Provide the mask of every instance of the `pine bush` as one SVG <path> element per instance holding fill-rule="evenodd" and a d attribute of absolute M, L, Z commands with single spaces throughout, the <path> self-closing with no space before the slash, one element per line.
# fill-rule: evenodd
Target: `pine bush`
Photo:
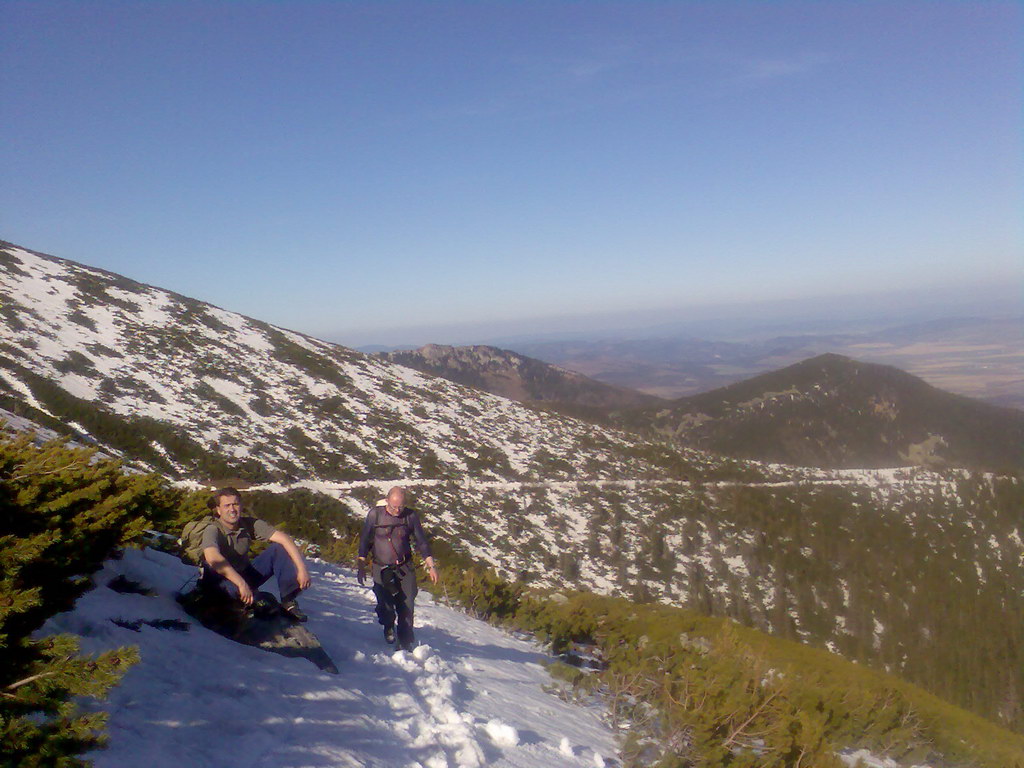
<path fill-rule="evenodd" d="M 118 461 L 98 458 L 94 450 L 70 447 L 57 441 L 36 448 L 29 436 L 14 438 L 0 436 L 0 654 L 5 660 L 0 672 L 0 764 L 14 766 L 87 766 L 80 754 L 103 745 L 105 715 L 99 712 L 81 713 L 73 699 L 79 696 L 102 698 L 138 658 L 135 648 L 119 648 L 94 657 L 79 655 L 77 639 L 67 635 L 32 638 L 49 617 L 67 610 L 92 586 L 90 576 L 114 550 L 141 535 L 151 514 L 164 508 L 168 500 L 157 476 L 123 473 Z"/>

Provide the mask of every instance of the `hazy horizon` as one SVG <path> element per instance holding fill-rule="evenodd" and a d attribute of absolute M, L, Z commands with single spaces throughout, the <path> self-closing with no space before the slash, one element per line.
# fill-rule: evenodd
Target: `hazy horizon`
<path fill-rule="evenodd" d="M 524 318 L 478 323 L 388 328 L 384 327 L 320 332 L 318 337 L 354 348 L 385 347 L 416 347 L 431 343 L 451 345 L 536 343 L 546 341 L 637 339 L 689 336 L 712 341 L 754 340 L 792 333 L 796 335 L 865 331 L 938 320 L 971 318 L 990 319 L 1024 317 L 1024 307 L 1017 282 L 1003 282 L 995 284 L 942 286 L 909 291 L 882 291 L 857 295 L 807 297 L 796 299 L 639 310 L 631 312 L 601 313 Z"/>

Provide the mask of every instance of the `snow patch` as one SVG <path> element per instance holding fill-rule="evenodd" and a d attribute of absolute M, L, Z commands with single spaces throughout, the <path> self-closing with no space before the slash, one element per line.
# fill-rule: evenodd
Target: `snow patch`
<path fill-rule="evenodd" d="M 508 748 L 518 746 L 519 742 L 519 734 L 515 728 L 496 719 L 488 721 L 485 728 L 488 735 L 495 745 Z"/>

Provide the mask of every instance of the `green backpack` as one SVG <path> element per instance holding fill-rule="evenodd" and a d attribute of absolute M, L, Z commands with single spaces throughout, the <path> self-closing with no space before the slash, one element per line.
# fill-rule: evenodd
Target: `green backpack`
<path fill-rule="evenodd" d="M 202 542 L 205 531 L 211 525 L 216 524 L 213 516 L 208 515 L 186 523 L 179 539 L 180 557 L 181 561 L 189 565 L 203 565 L 203 549 Z"/>

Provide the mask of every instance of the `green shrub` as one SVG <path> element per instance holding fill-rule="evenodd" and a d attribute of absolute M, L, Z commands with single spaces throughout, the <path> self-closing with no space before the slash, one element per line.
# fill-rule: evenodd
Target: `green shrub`
<path fill-rule="evenodd" d="M 51 615 L 68 610 L 91 585 L 89 577 L 115 549 L 137 537 L 147 525 L 147 516 L 167 503 L 157 476 L 123 474 L 117 461 L 98 461 L 93 450 L 69 448 L 57 441 L 35 448 L 28 435 L 15 439 L 0 436 L 0 653 L 5 658 L 0 673 L 0 761 L 5 765 L 86 765 L 79 755 L 103 744 L 104 713 L 81 714 L 73 700 L 77 696 L 102 697 L 137 659 L 135 648 L 119 648 L 94 657 L 79 656 L 77 641 L 67 634 L 34 639 L 34 634 Z"/>
<path fill-rule="evenodd" d="M 559 593 L 551 596 L 503 581 L 492 572 L 458 557 L 445 563 L 441 585 L 431 589 L 478 616 L 534 633 L 558 653 L 592 645 L 607 667 L 584 687 L 577 674 L 555 666 L 555 676 L 571 683 L 573 696 L 587 690 L 598 690 L 613 722 L 631 725 L 621 744 L 626 766 L 640 765 L 748 768 L 839 768 L 838 749 L 865 747 L 906 764 L 952 760 L 988 768 L 1024 767 L 1024 739 L 895 677 L 851 663 L 833 654 L 767 635 L 732 622 L 665 605 L 640 605 L 623 599 L 583 593 Z"/>

